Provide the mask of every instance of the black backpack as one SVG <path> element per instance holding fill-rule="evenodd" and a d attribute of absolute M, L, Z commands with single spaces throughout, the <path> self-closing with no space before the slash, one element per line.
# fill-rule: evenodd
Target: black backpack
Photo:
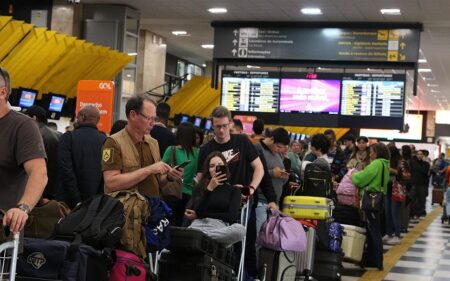
<path fill-rule="evenodd" d="M 302 187 L 299 195 L 304 196 L 329 197 L 330 197 L 332 189 L 332 178 L 331 171 L 324 169 L 316 163 L 309 163 L 305 168 L 304 174 L 304 178 L 303 187 Z"/>
<path fill-rule="evenodd" d="M 122 229 L 125 223 L 124 207 L 122 203 L 116 199 L 107 195 L 101 194 L 93 197 L 83 202 L 72 210 L 67 216 L 59 221 L 55 227 L 55 232 L 54 239 L 73 240 L 73 244 L 78 245 L 82 242 L 93 247 L 98 249 L 113 248 L 119 243 L 122 235 Z"/>

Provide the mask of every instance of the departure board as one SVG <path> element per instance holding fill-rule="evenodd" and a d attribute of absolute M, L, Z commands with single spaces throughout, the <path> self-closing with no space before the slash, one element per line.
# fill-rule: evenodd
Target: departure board
<path fill-rule="evenodd" d="M 222 89 L 221 104 L 232 111 L 251 112 L 276 113 L 278 112 L 278 108 L 280 81 L 278 77 L 279 73 L 247 71 L 224 71 L 222 74 Z"/>
<path fill-rule="evenodd" d="M 341 104 L 341 115 L 352 116 L 394 117 L 403 117 L 404 111 L 405 76 L 392 74 L 353 74 L 351 75 L 344 75 L 342 83 Z"/>

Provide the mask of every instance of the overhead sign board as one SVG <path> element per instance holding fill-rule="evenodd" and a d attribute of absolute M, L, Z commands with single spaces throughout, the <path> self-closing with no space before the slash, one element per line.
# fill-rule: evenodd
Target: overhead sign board
<path fill-rule="evenodd" d="M 420 35 L 419 29 L 347 28 L 312 28 L 290 27 L 247 27 L 215 26 L 214 58 L 223 59 L 271 59 L 304 60 L 351 61 L 404 62 L 417 62 L 419 53 Z"/>

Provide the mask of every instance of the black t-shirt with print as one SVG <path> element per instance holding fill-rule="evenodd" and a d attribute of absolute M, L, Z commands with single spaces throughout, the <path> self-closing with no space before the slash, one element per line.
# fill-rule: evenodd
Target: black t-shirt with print
<path fill-rule="evenodd" d="M 209 154 L 216 151 L 220 151 L 227 160 L 231 176 L 231 185 L 239 184 L 246 185 L 250 184 L 253 172 L 251 164 L 258 156 L 258 153 L 246 135 L 236 135 L 232 134 L 230 139 L 227 143 L 219 144 L 214 139 L 204 145 L 200 148 L 198 164 L 198 172 L 203 172 L 204 162 Z"/>

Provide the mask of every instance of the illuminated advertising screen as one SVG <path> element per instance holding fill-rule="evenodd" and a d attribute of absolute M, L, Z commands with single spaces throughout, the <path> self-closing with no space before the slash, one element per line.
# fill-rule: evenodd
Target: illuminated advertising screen
<path fill-rule="evenodd" d="M 339 109 L 341 82 L 340 80 L 309 79 L 281 78 L 280 103 L 280 112 L 316 113 L 339 114 Z M 309 77 L 316 77 L 316 74 L 309 74 Z"/>
<path fill-rule="evenodd" d="M 21 92 L 19 102 L 19 106 L 22 107 L 27 108 L 33 106 L 36 99 L 37 93 L 37 91 L 34 91 L 26 89 L 22 89 Z"/>
<path fill-rule="evenodd" d="M 65 97 L 61 96 L 52 95 L 50 99 L 48 110 L 54 112 L 61 112 L 65 101 Z"/>

